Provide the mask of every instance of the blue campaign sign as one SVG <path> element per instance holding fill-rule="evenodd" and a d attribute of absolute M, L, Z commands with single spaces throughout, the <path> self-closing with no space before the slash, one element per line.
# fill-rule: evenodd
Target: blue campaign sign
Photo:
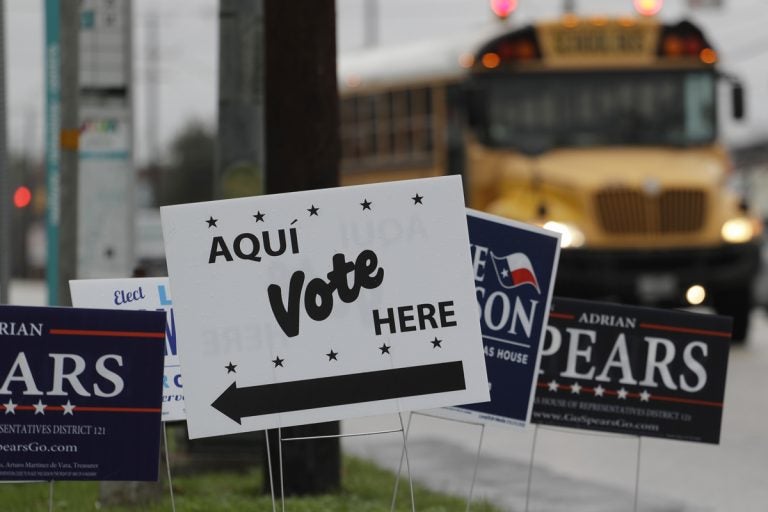
<path fill-rule="evenodd" d="M 165 313 L 153 311 L 122 311 L 90 309 L 0 306 L 0 480 L 157 480 L 158 465 L 165 327 Z"/>
<path fill-rule="evenodd" d="M 546 337 L 543 344 L 537 391 L 533 409 L 532 422 L 563 427 L 717 444 L 720 440 L 732 323 L 730 318 L 714 315 L 554 297 Z"/>
<path fill-rule="evenodd" d="M 176 324 L 168 277 L 153 277 L 149 278 L 96 279 L 73 280 L 69 281 L 72 304 L 77 307 L 129 310 L 157 310 L 166 312 L 165 369 L 163 380 L 163 403 L 162 420 L 166 422 L 186 419 L 184 408 L 184 393 L 178 353 L 178 342 L 176 334 Z"/>
<path fill-rule="evenodd" d="M 556 233 L 533 226 L 474 211 L 469 209 L 467 215 L 471 253 L 490 390 L 491 401 L 466 405 L 450 409 L 455 413 L 460 411 L 481 421 L 523 426 L 530 420 L 541 344 L 544 338 L 559 256 L 559 237 Z"/>

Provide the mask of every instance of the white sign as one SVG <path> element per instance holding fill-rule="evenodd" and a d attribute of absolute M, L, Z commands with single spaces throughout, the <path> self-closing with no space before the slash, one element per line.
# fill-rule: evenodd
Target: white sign
<path fill-rule="evenodd" d="M 162 421 L 176 421 L 185 419 L 184 396 L 178 353 L 175 316 L 167 277 L 155 278 L 103 279 L 70 280 L 69 284 L 73 306 L 85 308 L 144 310 L 155 310 L 166 311 L 166 332 L 163 386 Z"/>
<path fill-rule="evenodd" d="M 81 120 L 78 196 L 80 207 L 78 211 L 78 243 L 77 276 L 83 278 L 103 278 L 130 275 L 134 263 L 133 250 L 134 221 L 133 190 L 134 176 L 130 141 L 131 126 L 128 106 L 115 101 L 108 105 L 81 104 L 80 114 Z"/>
<path fill-rule="evenodd" d="M 94 88 L 127 87 L 129 81 L 130 55 L 130 0 L 81 0 L 81 23 L 79 35 L 80 53 L 80 83 L 83 88 Z"/>
<path fill-rule="evenodd" d="M 190 439 L 353 417 L 486 401 L 489 397 L 460 177 L 444 177 L 382 184 L 311 191 L 163 207 L 161 211 L 165 248 L 179 336 L 185 341 L 179 357 L 185 377 L 186 407 Z"/>

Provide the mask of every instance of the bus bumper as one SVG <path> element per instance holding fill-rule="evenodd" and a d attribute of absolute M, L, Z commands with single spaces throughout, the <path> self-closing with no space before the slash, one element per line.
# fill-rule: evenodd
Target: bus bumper
<path fill-rule="evenodd" d="M 669 250 L 614 250 L 566 249 L 561 251 L 555 290 L 557 296 L 593 299 L 606 299 L 629 303 L 673 307 L 689 305 L 685 298 L 685 294 L 689 287 L 699 284 L 707 290 L 707 303 L 719 292 L 730 290 L 750 290 L 759 270 L 760 262 L 760 245 L 758 240 L 751 243 L 720 246 L 716 248 L 692 248 Z"/>

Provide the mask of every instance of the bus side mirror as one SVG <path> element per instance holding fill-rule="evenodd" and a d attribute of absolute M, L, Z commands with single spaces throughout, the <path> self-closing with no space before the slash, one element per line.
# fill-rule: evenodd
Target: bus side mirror
<path fill-rule="evenodd" d="M 744 109 L 744 90 L 742 85 L 737 82 L 733 82 L 731 92 L 732 114 L 733 118 L 739 120 L 743 119 L 745 114 Z"/>

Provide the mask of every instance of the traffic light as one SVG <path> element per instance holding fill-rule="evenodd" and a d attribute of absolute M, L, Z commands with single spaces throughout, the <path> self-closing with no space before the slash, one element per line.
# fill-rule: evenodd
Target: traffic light
<path fill-rule="evenodd" d="M 30 204 L 32 199 L 32 195 L 31 190 L 27 187 L 22 185 L 17 188 L 14 193 L 13 198 L 13 202 L 15 207 L 20 209 L 26 207 Z"/>
<path fill-rule="evenodd" d="M 492 11 L 498 18 L 502 19 L 506 19 L 517 7 L 518 1 L 516 0 L 490 0 L 490 6 Z"/>

